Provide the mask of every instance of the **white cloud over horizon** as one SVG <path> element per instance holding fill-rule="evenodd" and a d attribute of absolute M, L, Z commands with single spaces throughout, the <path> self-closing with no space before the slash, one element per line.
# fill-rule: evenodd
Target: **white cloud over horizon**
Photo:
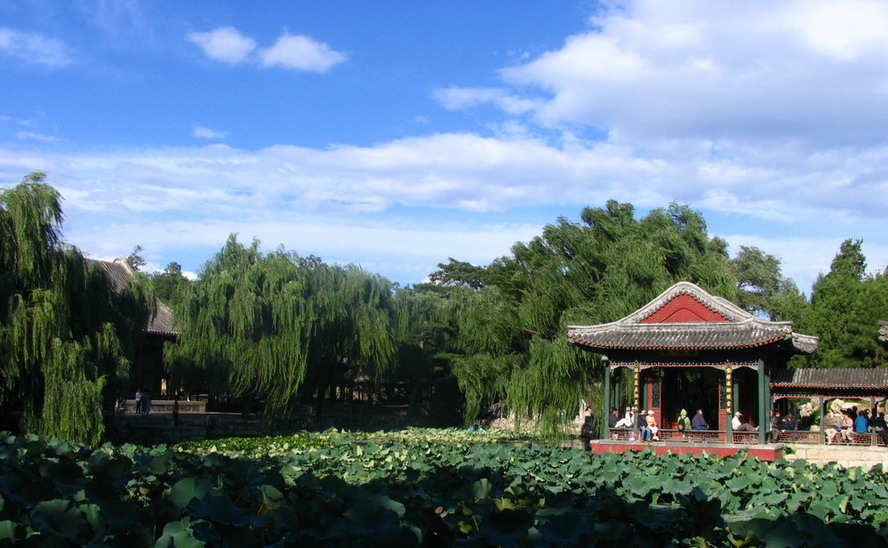
<path fill-rule="evenodd" d="M 198 125 L 193 126 L 193 135 L 195 138 L 206 139 L 224 139 L 229 133 L 225 131 L 217 130 Z"/>

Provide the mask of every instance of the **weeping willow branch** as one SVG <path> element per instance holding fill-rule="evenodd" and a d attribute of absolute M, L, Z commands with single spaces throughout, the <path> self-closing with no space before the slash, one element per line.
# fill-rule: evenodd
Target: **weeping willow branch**
<path fill-rule="evenodd" d="M 0 345 L 4 350 L 0 355 L 0 411 L 7 415 L 19 414 L 21 430 L 93 443 L 101 439 L 106 425 L 103 412 L 129 374 L 130 359 L 151 311 L 152 295 L 137 281 L 124 291 L 115 291 L 104 273 L 89 267 L 76 249 L 63 243 L 61 232 L 62 213 L 59 193 L 43 182 L 45 174 L 33 173 L 17 186 L 0 192 Z"/>

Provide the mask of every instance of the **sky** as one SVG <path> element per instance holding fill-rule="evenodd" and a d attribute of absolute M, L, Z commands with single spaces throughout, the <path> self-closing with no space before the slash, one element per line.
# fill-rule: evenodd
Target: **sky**
<path fill-rule="evenodd" d="M 871 273 L 888 265 L 888 1 L 678 1 L 346 1 L 0 0 L 0 186 L 10 187 L 37 170 L 64 196 L 64 237 L 92 258 L 113 259 L 141 245 L 147 271 L 161 270 L 172 260 L 193 274 L 236 232 L 245 244 L 258 237 L 264 249 L 286 248 L 333 263 L 354 263 L 402 284 L 419 283 L 450 257 L 483 266 L 563 217 L 576 222 L 583 207 L 603 207 L 609 198 L 633 204 L 639 217 L 675 202 L 703 212 L 711 236 L 726 238 L 735 254 L 741 246 L 756 246 L 782 260 L 783 272 L 807 292 L 819 273 L 827 271 L 843 239 L 861 239 Z"/>

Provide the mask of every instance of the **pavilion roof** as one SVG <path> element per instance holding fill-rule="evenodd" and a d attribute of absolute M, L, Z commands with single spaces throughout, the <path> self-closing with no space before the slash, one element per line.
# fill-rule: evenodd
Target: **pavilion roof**
<path fill-rule="evenodd" d="M 739 349 L 776 345 L 789 351 L 799 353 L 813 353 L 817 348 L 819 338 L 793 332 L 791 322 L 766 321 L 751 314 L 723 298 L 712 295 L 691 282 L 679 282 L 635 312 L 615 322 L 586 326 L 568 326 L 568 337 L 575 344 L 593 350 L 625 349 L 630 350 L 672 349 L 677 350 L 708 349 Z"/>
<path fill-rule="evenodd" d="M 112 262 L 86 258 L 87 263 L 101 269 L 108 277 L 116 291 L 121 291 L 125 290 L 131 278 L 136 275 L 125 259 L 119 258 Z M 174 326 L 172 310 L 158 298 L 156 301 L 155 314 L 151 317 L 145 330 L 146 333 L 167 336 L 175 336 L 179 333 Z"/>
<path fill-rule="evenodd" d="M 850 389 L 858 388 L 880 390 L 888 390 L 888 368 L 839 368 L 821 369 L 799 368 L 797 369 L 787 369 L 775 371 L 772 375 L 771 382 L 772 387 L 778 388 L 827 389 Z"/>

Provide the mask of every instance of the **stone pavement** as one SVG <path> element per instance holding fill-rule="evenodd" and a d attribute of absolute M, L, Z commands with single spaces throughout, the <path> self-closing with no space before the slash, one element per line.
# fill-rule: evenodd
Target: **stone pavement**
<path fill-rule="evenodd" d="M 888 448 L 882 447 L 863 446 L 857 447 L 853 446 L 799 445 L 791 445 L 784 452 L 784 458 L 788 460 L 804 459 L 813 463 L 820 462 L 824 463 L 834 461 L 845 467 L 861 467 L 868 469 L 880 463 L 888 470 Z"/>

